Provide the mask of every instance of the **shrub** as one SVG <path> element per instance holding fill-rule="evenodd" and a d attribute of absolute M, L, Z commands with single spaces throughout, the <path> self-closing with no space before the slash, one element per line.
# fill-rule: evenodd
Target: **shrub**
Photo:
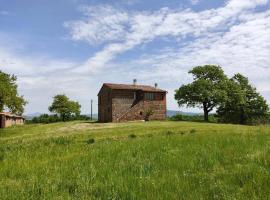
<path fill-rule="evenodd" d="M 183 121 L 183 115 L 181 114 L 177 114 L 175 115 L 171 117 L 170 116 L 170 120 L 175 121 Z"/>
<path fill-rule="evenodd" d="M 86 141 L 87 144 L 91 144 L 95 143 L 95 139 L 91 138 Z"/>
<path fill-rule="evenodd" d="M 169 118 L 169 120 L 174 121 L 185 121 L 200 122 L 204 122 L 204 116 L 202 115 L 196 114 L 198 115 L 189 115 L 177 114 Z M 214 122 L 214 123 L 218 122 L 218 119 L 216 115 L 212 114 L 210 114 L 209 117 L 209 122 Z"/>
<path fill-rule="evenodd" d="M 129 138 L 135 138 L 138 137 L 134 134 L 131 134 L 130 133 Z"/>
<path fill-rule="evenodd" d="M 3 161 L 5 157 L 5 152 L 3 148 L 0 148 L 0 161 Z"/>
<path fill-rule="evenodd" d="M 34 117 L 33 119 L 28 122 L 33 123 L 42 123 L 46 124 L 50 123 L 61 122 L 62 120 L 63 119 L 59 117 L 59 116 L 55 114 L 56 115 L 41 114 L 43 115 L 37 116 L 39 117 Z M 88 120 L 91 118 L 85 115 L 79 115 L 77 116 L 71 116 L 67 119 L 64 121 L 84 120 Z"/>
<path fill-rule="evenodd" d="M 197 132 L 196 129 L 191 129 L 190 132 L 192 134 Z"/>
<path fill-rule="evenodd" d="M 169 131 L 166 132 L 166 135 L 170 135 L 174 134 L 174 132 L 169 130 Z"/>
<path fill-rule="evenodd" d="M 247 124 L 250 125 L 257 125 L 264 124 L 262 125 L 269 124 L 270 124 L 270 118 L 269 116 L 265 116 L 263 117 L 252 118 L 248 120 L 247 119 Z"/>
<path fill-rule="evenodd" d="M 154 113 L 152 109 L 148 109 L 150 110 L 147 110 L 144 117 L 145 121 L 149 121 L 151 115 L 152 116 Z"/>

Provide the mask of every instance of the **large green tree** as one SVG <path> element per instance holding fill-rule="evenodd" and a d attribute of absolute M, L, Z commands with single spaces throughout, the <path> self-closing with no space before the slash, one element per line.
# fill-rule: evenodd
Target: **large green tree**
<path fill-rule="evenodd" d="M 193 82 L 189 84 L 183 85 L 177 90 L 175 92 L 175 98 L 177 101 L 179 106 L 185 105 L 188 107 L 195 107 L 197 106 L 203 109 L 204 115 L 204 120 L 208 122 L 208 115 L 212 110 L 223 102 L 224 102 L 227 96 L 225 88 L 227 83 L 228 79 L 224 73 L 224 72 L 220 66 L 212 65 L 205 65 L 203 66 L 198 66 L 193 68 L 189 73 L 193 75 Z"/>
<path fill-rule="evenodd" d="M 224 103 L 218 108 L 217 112 L 221 121 L 224 122 L 246 124 L 255 119 L 264 118 L 268 114 L 269 108 L 266 101 L 249 82 L 248 78 L 240 74 L 236 74 L 228 83 L 227 88 L 227 93 L 228 97 Z"/>
<path fill-rule="evenodd" d="M 79 116 L 80 114 L 80 110 L 81 106 L 78 102 L 72 101 L 65 95 L 64 95 L 60 94 L 62 95 L 57 95 L 54 97 L 52 105 L 49 107 L 49 111 L 55 113 L 59 114 L 63 121 L 69 120 L 68 119 L 72 116 Z"/>
<path fill-rule="evenodd" d="M 17 78 L 16 76 L 7 74 L 1 71 L 0 72 L 0 112 L 3 112 L 4 109 L 8 109 L 11 112 L 15 114 L 22 115 L 22 114 L 24 111 L 24 107 L 26 104 L 27 103 L 23 96 L 20 96 L 18 93 L 17 86 L 16 82 Z"/>

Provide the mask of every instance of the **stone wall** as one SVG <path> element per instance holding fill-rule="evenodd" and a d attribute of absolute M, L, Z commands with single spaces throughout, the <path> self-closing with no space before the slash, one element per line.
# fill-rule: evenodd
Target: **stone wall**
<path fill-rule="evenodd" d="M 134 91 L 129 91 L 124 90 L 120 91 L 113 91 L 112 110 L 112 121 L 115 122 L 129 121 L 140 120 L 144 120 L 145 118 L 146 112 L 150 110 L 154 113 L 150 116 L 150 120 L 162 120 L 166 119 L 166 93 L 155 93 L 155 100 L 144 100 L 144 93 L 142 92 L 136 92 L 134 95 Z"/>
<path fill-rule="evenodd" d="M 108 87 L 103 85 L 98 95 L 98 118 L 99 122 L 118 122 L 140 120 L 144 120 L 146 114 L 150 109 L 153 113 L 149 119 L 152 120 L 162 120 L 166 119 L 166 92 L 153 92 L 156 99 L 152 100 L 145 100 L 144 96 L 145 92 L 141 91 L 115 89 L 113 90 Z"/>
<path fill-rule="evenodd" d="M 112 120 L 112 102 L 111 89 L 105 86 L 103 86 L 98 96 L 98 121 L 101 122 L 111 122 Z"/>
<path fill-rule="evenodd" d="M 0 128 L 11 127 L 9 126 L 18 125 L 22 125 L 24 124 L 24 120 L 23 118 L 10 116 L 1 115 L 0 118 Z"/>

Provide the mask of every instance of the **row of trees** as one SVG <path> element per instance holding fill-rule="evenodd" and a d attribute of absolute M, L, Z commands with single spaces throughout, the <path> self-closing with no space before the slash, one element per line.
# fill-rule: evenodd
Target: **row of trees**
<path fill-rule="evenodd" d="M 175 98 L 180 106 L 185 105 L 188 107 L 202 107 L 204 114 L 204 120 L 208 122 L 208 116 L 211 111 L 215 110 L 220 122 L 246 124 L 256 120 L 266 119 L 269 114 L 269 108 L 266 101 L 249 82 L 248 78 L 240 74 L 235 74 L 231 79 L 226 75 L 220 66 L 212 65 L 202 66 L 194 67 L 189 73 L 193 75 L 193 82 L 182 86 L 175 92 Z M 7 108 L 13 113 L 21 115 L 27 102 L 24 98 L 18 94 L 16 82 L 17 78 L 13 75 L 10 75 L 0 71 L 0 112 Z M 54 96 L 52 105 L 49 107 L 49 111 L 58 115 L 55 115 L 49 116 L 49 121 L 57 120 L 56 116 L 62 121 L 66 121 L 71 119 L 78 118 L 80 114 L 81 105 L 77 102 L 71 100 L 64 94 Z M 48 117 L 44 115 L 42 119 Z"/>
<path fill-rule="evenodd" d="M 13 113 L 18 115 L 22 115 L 24 111 L 24 107 L 27 103 L 23 96 L 18 95 L 18 87 L 16 83 L 17 77 L 13 75 L 10 75 L 0 71 L 0 112 L 2 112 L 6 109 Z M 62 121 L 68 121 L 66 120 L 81 118 L 82 116 L 80 115 L 81 111 L 81 105 L 77 102 L 70 100 L 66 95 L 57 95 L 53 98 L 53 102 L 49 109 L 50 112 L 57 114 L 58 115 L 52 115 L 50 116 L 45 114 L 40 117 L 40 121 L 44 119 L 51 121 L 56 121 L 60 119 Z"/>
<path fill-rule="evenodd" d="M 247 124 L 255 120 L 265 119 L 269 114 L 269 108 L 266 101 L 249 82 L 248 78 L 240 74 L 235 74 L 232 78 L 228 78 L 220 66 L 211 65 L 194 67 L 189 73 L 193 75 L 193 82 L 182 86 L 175 92 L 175 98 L 180 106 L 186 105 L 188 107 L 199 107 L 203 109 L 204 115 L 204 120 L 208 122 L 208 114 L 215 109 L 221 122 L 232 123 Z"/>

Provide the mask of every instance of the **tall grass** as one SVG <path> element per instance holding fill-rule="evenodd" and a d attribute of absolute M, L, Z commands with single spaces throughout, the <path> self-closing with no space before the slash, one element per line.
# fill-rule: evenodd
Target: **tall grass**
<path fill-rule="evenodd" d="M 78 122 L 44 125 L 29 125 L 22 127 L 14 127 L 0 131 L 0 199 L 270 199 L 270 182 L 270 126 L 251 127 L 247 126 L 207 124 L 184 122 L 161 122 L 110 124 L 105 125 Z"/>

